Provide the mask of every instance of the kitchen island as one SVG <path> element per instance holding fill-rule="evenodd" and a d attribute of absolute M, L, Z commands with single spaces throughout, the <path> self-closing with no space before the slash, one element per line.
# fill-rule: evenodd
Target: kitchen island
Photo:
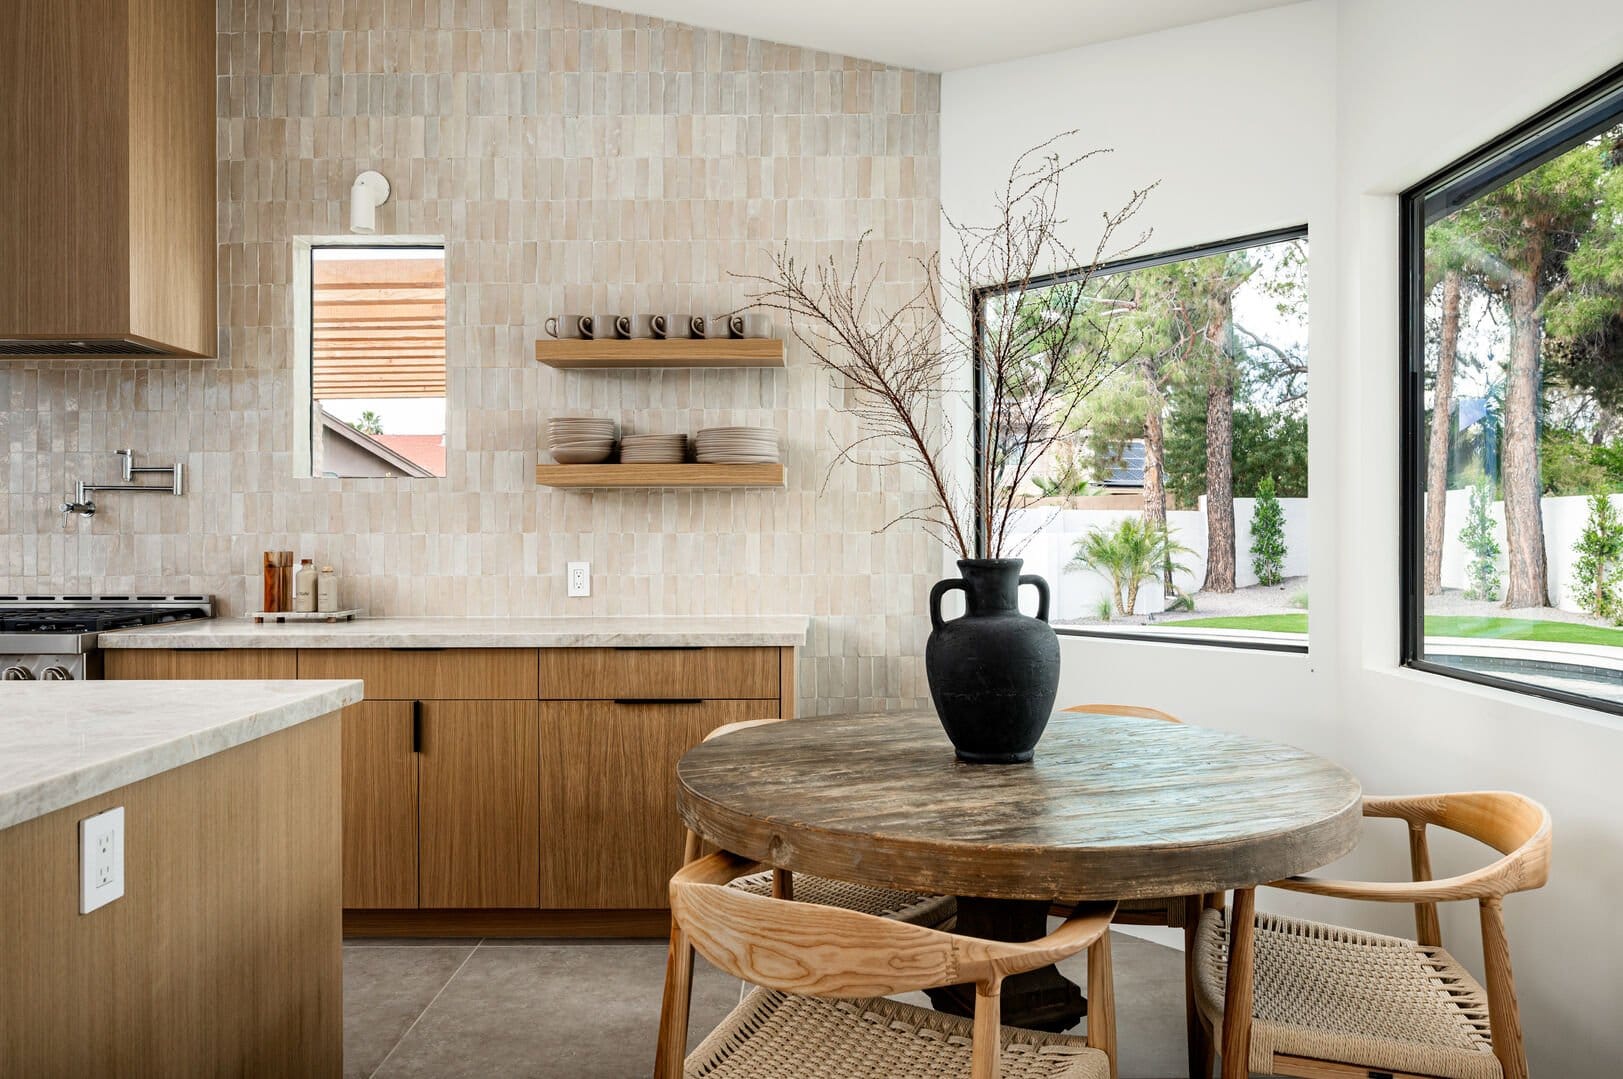
<path fill-rule="evenodd" d="M 0 941 L 0 1075 L 39 1076 L 117 1074 L 338 1076 L 342 1065 L 341 888 L 338 711 L 362 699 L 358 680 L 308 681 L 218 681 L 5 683 L 0 689 Z M 115 855 L 123 894 L 82 914 L 80 821 L 123 809 Z"/>

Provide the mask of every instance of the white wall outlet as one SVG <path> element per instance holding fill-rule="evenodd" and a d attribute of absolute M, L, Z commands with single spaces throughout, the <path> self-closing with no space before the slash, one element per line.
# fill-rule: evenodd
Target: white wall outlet
<path fill-rule="evenodd" d="M 81 914 L 87 914 L 123 896 L 124 892 L 125 814 L 122 806 L 80 821 L 81 901 Z"/>
<path fill-rule="evenodd" d="M 572 597 L 590 597 L 590 571 L 588 562 L 568 562 L 567 567 L 567 596 Z"/>

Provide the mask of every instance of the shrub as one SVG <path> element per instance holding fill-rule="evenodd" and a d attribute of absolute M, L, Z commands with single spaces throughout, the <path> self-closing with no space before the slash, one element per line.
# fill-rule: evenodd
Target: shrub
<path fill-rule="evenodd" d="M 1107 622 L 1111 620 L 1113 611 L 1113 603 L 1111 597 L 1102 597 L 1097 601 L 1096 610 L 1096 615 L 1099 620 Z"/>
<path fill-rule="evenodd" d="M 1251 525 L 1252 539 L 1250 550 L 1253 570 L 1260 585 L 1271 586 L 1279 584 L 1283 578 L 1284 560 L 1287 552 L 1284 535 L 1284 513 L 1276 494 L 1272 476 L 1264 476 L 1258 484 Z"/>
<path fill-rule="evenodd" d="M 1290 597 L 1288 602 L 1291 607 L 1305 610 L 1309 609 L 1309 593 L 1307 589 L 1300 589 L 1293 593 Z"/>
<path fill-rule="evenodd" d="M 1086 567 L 1109 579 L 1116 614 L 1133 615 L 1138 590 L 1145 581 L 1158 579 L 1165 570 L 1186 571 L 1176 560 L 1177 555 L 1189 553 L 1188 548 L 1172 540 L 1165 525 L 1153 525 L 1141 518 L 1125 518 L 1115 528 L 1095 527 L 1078 542 L 1071 564 Z"/>
<path fill-rule="evenodd" d="M 1459 534 L 1459 538 L 1473 557 L 1467 569 L 1468 582 L 1465 594 L 1467 598 L 1491 601 L 1498 599 L 1500 579 L 1497 561 L 1501 549 L 1494 536 L 1495 525 L 1490 513 L 1493 496 L 1492 483 L 1485 478 L 1470 491 L 1466 525 Z"/>
<path fill-rule="evenodd" d="M 1574 566 L 1575 599 L 1581 608 L 1592 615 L 1619 624 L 1623 624 L 1623 563 L 1623 526 L 1609 497 L 1593 494 L 1589 499 L 1589 517 L 1574 550 L 1578 557 Z"/>
<path fill-rule="evenodd" d="M 1180 590 L 1172 601 L 1166 605 L 1166 610 L 1170 612 L 1194 612 L 1196 608 L 1193 596 Z"/>

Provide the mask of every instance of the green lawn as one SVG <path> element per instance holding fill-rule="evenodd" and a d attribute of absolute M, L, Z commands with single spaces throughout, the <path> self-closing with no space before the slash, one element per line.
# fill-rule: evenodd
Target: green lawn
<path fill-rule="evenodd" d="M 1495 639 L 1612 646 L 1623 647 L 1623 629 L 1557 621 L 1470 616 L 1428 616 L 1424 622 L 1427 636 Z M 1192 628 L 1236 629 L 1305 634 L 1309 625 L 1307 612 L 1265 615 L 1163 620 L 1158 624 Z"/>

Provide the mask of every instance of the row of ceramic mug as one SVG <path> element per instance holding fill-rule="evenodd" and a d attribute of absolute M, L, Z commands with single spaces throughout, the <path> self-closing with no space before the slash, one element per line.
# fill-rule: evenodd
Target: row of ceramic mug
<path fill-rule="evenodd" d="M 612 314 L 552 316 L 544 322 L 545 331 L 552 337 L 566 339 L 622 339 L 646 338 L 661 339 L 706 338 L 715 339 L 766 338 L 771 335 L 771 318 L 759 312 L 709 317 L 698 315 L 616 315 Z"/>

